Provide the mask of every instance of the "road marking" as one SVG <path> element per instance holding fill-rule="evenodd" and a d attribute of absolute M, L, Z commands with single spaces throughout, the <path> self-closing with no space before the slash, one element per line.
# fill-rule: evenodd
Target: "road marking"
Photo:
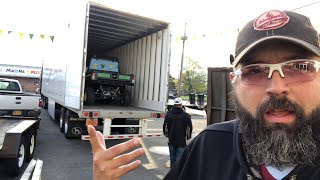
<path fill-rule="evenodd" d="M 169 147 L 167 146 L 152 146 L 154 147 L 150 147 L 149 150 L 151 152 L 162 155 L 166 155 L 169 156 Z"/>
<path fill-rule="evenodd" d="M 147 147 L 141 139 L 139 139 L 143 148 L 144 148 L 145 152 L 145 154 L 149 162 L 150 163 L 145 163 L 141 165 L 147 169 L 154 169 L 159 168 L 159 166 L 154 159 L 150 153 L 148 148 Z"/>

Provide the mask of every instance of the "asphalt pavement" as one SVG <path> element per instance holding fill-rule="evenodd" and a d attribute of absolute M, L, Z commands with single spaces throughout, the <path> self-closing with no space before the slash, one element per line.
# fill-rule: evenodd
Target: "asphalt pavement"
<path fill-rule="evenodd" d="M 58 122 L 53 121 L 49 116 L 47 110 L 42 110 L 40 129 L 38 130 L 37 145 L 34 158 L 43 160 L 42 179 L 47 180 L 87 180 L 92 179 L 92 158 L 90 142 L 79 139 L 66 139 L 61 132 L 60 134 Z M 140 139 L 141 143 L 145 150 L 146 155 L 139 158 L 142 162 L 142 166 L 126 175 L 121 178 L 123 180 L 161 180 L 170 169 L 165 166 L 169 159 L 169 150 L 167 144 L 167 138 L 163 137 L 159 138 L 146 138 Z M 195 110 L 187 108 L 187 112 L 191 114 L 194 128 L 193 137 L 197 135 L 206 125 L 205 115 L 204 111 Z M 162 129 L 163 119 L 148 119 L 148 133 L 162 133 Z M 5 175 L 4 170 L 3 163 L 0 163 L 0 180 L 16 180 L 20 179 L 19 177 L 13 178 Z M 110 147 L 127 140 L 106 140 L 106 146 Z"/>

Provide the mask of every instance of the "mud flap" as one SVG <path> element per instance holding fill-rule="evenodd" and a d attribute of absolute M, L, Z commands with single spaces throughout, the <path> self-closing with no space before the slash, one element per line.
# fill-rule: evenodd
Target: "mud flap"
<path fill-rule="evenodd" d="M 64 129 L 65 127 L 64 133 L 66 138 L 78 138 L 82 136 L 80 135 L 88 134 L 87 131 L 87 129 L 85 125 L 85 119 L 76 118 L 72 117 L 72 116 L 69 110 L 65 112 L 65 118 Z"/>

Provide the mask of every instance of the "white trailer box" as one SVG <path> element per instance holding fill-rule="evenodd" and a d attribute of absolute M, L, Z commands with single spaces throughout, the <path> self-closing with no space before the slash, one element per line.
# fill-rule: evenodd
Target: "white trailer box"
<path fill-rule="evenodd" d="M 60 120 L 60 132 L 64 132 L 66 137 L 78 137 L 82 136 L 82 139 L 88 139 L 86 125 L 91 124 L 95 125 L 97 129 L 103 131 L 104 137 L 107 139 L 162 136 L 159 134 L 147 134 L 146 118 L 163 118 L 166 107 L 166 101 L 167 87 L 170 44 L 170 37 L 169 24 L 165 22 L 115 10 L 92 2 L 80 3 L 72 4 L 72 8 L 63 10 L 58 13 L 67 13 L 59 30 L 55 36 L 54 42 L 50 45 L 48 54 L 44 60 L 42 71 L 41 92 L 44 104 L 48 109 L 50 116 L 55 120 Z M 104 57 L 117 57 L 119 61 L 120 72 L 126 74 L 133 74 L 135 78 L 135 85 L 125 87 L 131 93 L 131 103 L 129 107 L 119 106 L 121 105 L 97 103 L 90 105 L 85 105 L 85 86 L 86 82 L 85 74 L 87 66 L 88 56 L 97 55 Z"/>

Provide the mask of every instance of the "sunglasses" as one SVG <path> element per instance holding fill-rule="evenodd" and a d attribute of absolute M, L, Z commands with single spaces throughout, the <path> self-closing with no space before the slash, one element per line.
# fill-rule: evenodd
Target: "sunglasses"
<path fill-rule="evenodd" d="M 244 66 L 234 70 L 234 74 L 240 78 L 242 83 L 246 85 L 256 85 L 263 86 L 267 84 L 269 79 L 271 79 L 272 75 L 274 71 L 278 71 L 281 77 L 282 77 L 286 84 L 298 83 L 302 82 L 311 81 L 315 79 L 316 74 L 319 70 L 320 66 L 320 62 L 314 60 L 304 59 L 297 59 L 293 60 L 284 62 L 276 64 L 253 64 Z"/>

